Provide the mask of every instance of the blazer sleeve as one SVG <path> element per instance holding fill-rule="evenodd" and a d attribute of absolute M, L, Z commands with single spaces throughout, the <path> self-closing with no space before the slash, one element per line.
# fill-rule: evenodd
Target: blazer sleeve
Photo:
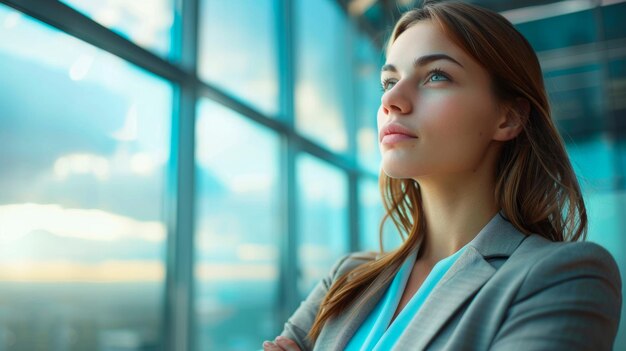
<path fill-rule="evenodd" d="M 506 351 L 513 350 L 605 350 L 610 351 L 617 333 L 622 302 L 622 285 L 619 271 L 616 262 L 609 252 L 598 244 L 587 242 L 566 243 L 537 261 L 528 271 L 523 283 L 492 343 L 490 350 Z"/>
<path fill-rule="evenodd" d="M 352 269 L 357 265 L 364 262 L 357 257 L 358 253 L 353 253 L 345 256 L 336 261 L 328 275 L 321 280 L 317 284 L 308 296 L 299 306 L 285 324 L 283 330 L 280 335 L 288 338 L 296 342 L 302 351 L 313 350 L 314 344 L 306 337 L 313 324 L 321 303 L 335 280 Z"/>

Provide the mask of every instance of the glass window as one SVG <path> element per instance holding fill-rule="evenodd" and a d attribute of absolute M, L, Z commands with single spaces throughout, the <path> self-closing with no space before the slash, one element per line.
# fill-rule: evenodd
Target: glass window
<path fill-rule="evenodd" d="M 351 55 L 348 44 L 348 22 L 346 16 L 335 1 L 323 0 L 316 1 L 300 0 L 295 2 L 296 8 L 296 77 L 295 95 L 296 123 L 297 129 L 308 137 L 338 152 L 347 151 L 348 145 L 346 122 L 346 109 L 350 104 L 352 85 L 350 74 L 351 69 Z"/>
<path fill-rule="evenodd" d="M 626 193 L 622 191 L 610 191 L 594 189 L 587 189 L 584 193 L 588 214 L 589 227 L 588 228 L 588 240 L 601 244 L 611 252 L 620 266 L 626 268 L 626 252 L 623 237 L 623 225 L 620 218 L 623 216 L 622 210 L 626 204 Z"/>
<path fill-rule="evenodd" d="M 607 120 L 604 114 L 606 100 L 602 87 L 602 68 L 599 63 L 591 62 L 587 64 L 563 69 L 556 69 L 545 72 L 544 76 L 553 110 L 553 118 L 557 121 L 559 129 L 565 133 L 565 137 L 595 134 L 607 128 Z"/>
<path fill-rule="evenodd" d="M 626 2 L 620 1 L 615 1 L 615 3 L 611 5 L 601 7 L 604 34 L 605 40 L 615 40 L 613 39 L 623 40 L 626 32 L 626 24 L 623 19 L 626 18 Z"/>
<path fill-rule="evenodd" d="M 28 18 L 4 6 L 0 6 L 0 75 L 4 78 L 0 102 L 3 112 L 0 120 L 1 160 L 0 179 L 0 350 L 109 350 L 130 347 L 137 349 L 157 349 L 161 347 L 164 281 L 164 257 L 166 233 L 163 210 L 165 174 L 169 160 L 172 87 L 167 83 L 109 54 Z"/>
<path fill-rule="evenodd" d="M 195 275 L 196 279 L 195 305 L 197 322 L 196 336 L 198 350 L 257 350 L 263 340 L 274 338 L 277 330 L 275 310 L 278 299 L 278 243 L 281 228 L 280 224 L 279 191 L 277 181 L 279 165 L 279 139 L 276 134 L 209 100 L 201 100 L 198 106 L 198 117 L 196 127 L 197 220 L 195 241 L 196 255 Z"/>
<path fill-rule="evenodd" d="M 357 143 L 358 159 L 360 166 L 375 174 L 379 173 L 381 157 L 378 146 L 377 112 L 379 108 L 381 99 L 382 92 L 380 84 L 380 69 L 382 66 L 384 58 L 381 50 L 375 48 L 371 41 L 364 35 L 359 35 L 356 48 L 356 60 L 354 77 L 357 123 L 356 137 Z"/>
<path fill-rule="evenodd" d="M 299 247 L 298 251 L 300 274 L 298 288 L 302 298 L 306 296 L 319 280 L 326 276 L 335 261 L 348 252 L 349 242 L 349 230 L 347 214 L 347 176 L 342 171 L 307 154 L 301 154 L 297 159 L 296 166 L 298 194 L 299 202 L 297 216 L 299 223 Z"/>
<path fill-rule="evenodd" d="M 590 43 L 597 41 L 597 35 L 594 16 L 593 9 L 565 14 L 517 24 L 516 27 L 529 41 L 536 51 L 543 51 L 572 46 Z M 588 25 L 580 25 L 584 23 Z"/>
<path fill-rule="evenodd" d="M 385 213 L 379 188 L 377 181 L 369 178 L 360 179 L 359 186 L 360 233 L 359 238 L 360 245 L 359 250 L 364 251 L 380 251 L 380 223 Z M 397 248 L 402 243 L 402 239 L 398 231 L 391 220 L 387 220 L 384 225 L 383 232 L 383 243 L 384 251 L 387 252 Z"/>
<path fill-rule="evenodd" d="M 140 46 L 154 51 L 164 57 L 169 57 L 171 48 L 171 34 L 173 26 L 174 12 L 173 0 L 133 1 L 74 0 L 73 0 L 60 0 L 63 2 L 90 17 L 95 21 L 104 26 L 111 29 Z"/>
<path fill-rule="evenodd" d="M 278 114 L 278 84 L 276 36 L 275 24 L 277 19 L 273 0 L 227 0 L 201 0 L 199 56 L 199 73 L 202 78 L 220 86 L 230 93 L 259 109 L 270 116 Z"/>
<path fill-rule="evenodd" d="M 584 140 L 579 140 L 569 143 L 567 147 L 583 190 L 588 219 L 588 233 L 587 240 L 598 243 L 607 249 L 614 257 L 621 272 L 626 271 L 626 241 L 623 236 L 625 225 L 623 218 L 626 205 L 626 192 L 616 186 L 621 180 L 617 168 L 615 155 L 618 151 L 622 155 L 626 154 L 625 144 L 623 140 L 612 142 L 606 137 L 597 136 Z M 620 327 L 614 345 L 616 350 L 623 349 L 626 344 L 626 329 Z M 622 307 L 622 315 L 626 310 L 626 308 Z M 620 162 L 624 162 L 624 156 Z"/>
<path fill-rule="evenodd" d="M 613 147 L 608 137 L 598 135 L 584 139 L 578 139 L 567 144 L 567 150 L 573 167 L 579 179 L 580 184 L 583 189 L 592 191 L 601 190 L 608 190 L 612 188 L 615 176 L 614 153 Z"/>

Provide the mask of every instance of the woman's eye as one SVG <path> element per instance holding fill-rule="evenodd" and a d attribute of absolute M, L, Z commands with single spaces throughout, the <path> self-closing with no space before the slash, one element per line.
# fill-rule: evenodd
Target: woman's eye
<path fill-rule="evenodd" d="M 384 92 L 392 88 L 394 83 L 396 82 L 390 79 L 386 79 L 381 82 L 382 91 Z"/>
<path fill-rule="evenodd" d="M 451 80 L 446 74 L 439 70 L 433 70 L 428 74 L 427 82 L 434 82 L 449 81 Z M 394 78 L 389 78 L 385 79 L 381 82 L 381 87 L 383 92 L 390 90 L 397 82 Z"/>
<path fill-rule="evenodd" d="M 444 81 L 448 81 L 449 79 L 446 75 L 441 72 L 437 71 L 434 71 L 429 77 L 428 81 L 433 82 Z"/>

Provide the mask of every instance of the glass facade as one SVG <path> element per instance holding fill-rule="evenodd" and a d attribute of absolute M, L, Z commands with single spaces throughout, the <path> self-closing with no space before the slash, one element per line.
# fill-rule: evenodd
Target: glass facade
<path fill-rule="evenodd" d="M 377 1 L 362 9 L 334 0 L 192 0 L 122 1 L 68 0 L 38 3 L 0 0 L 0 73 L 5 80 L 0 92 L 0 289 L 0 350 L 253 350 L 279 333 L 286 318 L 339 257 L 353 250 L 378 250 L 379 225 L 383 212 L 377 180 L 380 162 L 376 118 L 381 96 L 379 70 L 383 62 L 384 16 L 391 18 L 388 2 Z M 626 202 L 626 50 L 626 1 L 601 1 L 598 5 L 530 10 L 509 15 L 538 52 L 557 125 L 561 131 L 584 192 L 589 214 L 589 239 L 606 247 L 615 256 L 626 282 L 626 247 L 624 213 Z M 402 241 L 390 221 L 383 230 L 385 250 L 397 247 Z M 621 323 L 614 349 L 626 349 L 626 323 Z"/>
<path fill-rule="evenodd" d="M 0 288 L 3 292 L 0 301 L 0 350 L 110 350 L 133 344 L 137 349 L 156 349 L 162 346 L 162 309 L 164 298 L 166 225 L 164 219 L 163 194 L 170 147 L 170 119 L 173 95 L 171 84 L 116 57 L 1 5 L 0 10 L 0 72 L 4 81 L 0 101 L 3 111 L 0 121 L 0 161 Z"/>
<path fill-rule="evenodd" d="M 359 214 L 360 212 L 359 250 L 366 251 L 380 251 L 380 228 L 381 220 L 385 212 L 382 204 L 379 186 L 377 181 L 370 178 L 362 178 L 359 183 Z M 402 238 L 391 220 L 387 220 L 384 224 L 382 242 L 385 251 L 389 251 L 399 247 L 402 242 Z"/>
<path fill-rule="evenodd" d="M 354 68 L 355 102 L 356 135 L 357 155 L 358 162 L 361 167 L 374 174 L 379 174 L 380 154 L 378 143 L 377 112 L 380 105 L 380 100 L 382 95 L 382 91 L 380 83 L 380 68 L 384 63 L 384 56 L 381 50 L 378 49 L 366 35 L 361 34 L 355 38 L 356 46 L 354 50 L 355 60 Z"/>
<path fill-rule="evenodd" d="M 164 57 L 169 58 L 171 54 L 171 40 L 175 17 L 174 0 L 131 1 L 73 0 L 61 0 L 66 4 L 87 16 L 102 25 L 112 30 L 138 45 L 154 52 Z"/>
<path fill-rule="evenodd" d="M 275 332 L 274 308 L 278 297 L 278 246 L 281 229 L 280 225 L 278 177 L 279 161 L 279 136 L 212 101 L 203 99 L 199 102 L 196 126 L 196 150 L 197 199 L 195 245 L 195 310 L 197 321 L 197 345 L 199 350 L 252 350 L 259 345 L 259 341 Z"/>
<path fill-rule="evenodd" d="M 347 177 L 338 169 L 306 154 L 301 154 L 296 163 L 297 185 L 300 200 L 298 204 L 298 250 L 300 273 L 298 284 L 301 299 L 309 293 L 316 283 L 326 275 L 329 269 L 335 261 L 348 252 L 349 245 L 347 233 L 349 229 L 348 224 L 347 191 Z"/>
<path fill-rule="evenodd" d="M 296 0 L 295 5 L 295 32 L 297 36 L 295 43 L 296 68 L 295 79 L 295 122 L 297 129 L 307 137 L 337 152 L 348 152 L 347 108 L 350 103 L 351 82 L 350 75 L 349 36 L 350 32 L 348 23 L 338 4 L 333 1 L 318 1 Z M 319 20 L 323 18 L 323 26 Z"/>
<path fill-rule="evenodd" d="M 199 73 L 202 78 L 221 87 L 247 104 L 252 105 L 270 116 L 276 116 L 278 112 L 278 59 L 275 1 L 269 0 L 256 1 L 242 0 L 201 0 L 199 55 Z"/>

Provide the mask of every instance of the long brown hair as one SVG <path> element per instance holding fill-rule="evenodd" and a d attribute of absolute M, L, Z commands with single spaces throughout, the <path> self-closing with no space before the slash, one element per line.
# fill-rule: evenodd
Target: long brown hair
<path fill-rule="evenodd" d="M 394 27 L 387 45 L 387 51 L 398 37 L 406 30 L 419 21 L 428 20 L 439 26 L 451 40 L 485 68 L 490 75 L 494 94 L 500 102 L 511 102 L 516 99 L 525 99 L 529 102 L 530 110 L 520 135 L 504 144 L 496 168 L 496 179 L 495 196 L 497 203 L 510 223 L 526 235 L 535 233 L 553 241 L 574 241 L 586 237 L 587 221 L 586 210 L 577 179 L 571 165 L 562 140 L 552 120 L 539 62 L 535 53 L 528 41 L 503 16 L 478 6 L 456 2 L 428 2 L 422 7 L 404 13 Z M 324 324 L 332 317 L 337 315 L 362 295 L 366 295 L 364 300 L 375 292 L 367 289 L 380 274 L 389 282 L 402 263 L 421 240 L 425 228 L 419 184 L 411 179 L 393 179 L 381 171 L 379 183 L 386 213 L 381 222 L 380 231 L 381 238 L 383 224 L 390 218 L 405 239 L 400 247 L 383 255 L 378 259 L 359 266 L 336 280 L 322 302 L 313 325 L 308 335 L 311 340 L 316 340 Z"/>

